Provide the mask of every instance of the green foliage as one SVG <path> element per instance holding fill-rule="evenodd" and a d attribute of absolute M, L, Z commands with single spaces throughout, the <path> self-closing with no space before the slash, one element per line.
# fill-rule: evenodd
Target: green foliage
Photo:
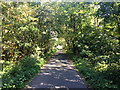
<path fill-rule="evenodd" d="M 119 73 L 119 72 L 115 70 L 120 70 L 120 69 L 116 68 L 117 67 L 113 67 L 109 66 L 111 67 L 111 70 L 108 65 L 110 64 L 106 64 L 105 62 L 98 63 L 98 64 L 94 66 L 93 64 L 89 63 L 88 58 L 86 58 L 82 59 L 82 58 L 72 54 L 68 54 L 70 58 L 74 61 L 74 64 L 77 69 L 78 73 L 83 76 L 84 76 L 84 78 L 88 86 L 92 88 L 118 88 L 119 86 L 119 82 L 118 84 L 119 78 L 118 80 L 119 76 L 118 77 Z M 116 66 L 118 66 L 117 64 Z M 110 70 L 110 73 L 109 71 Z"/>
<path fill-rule="evenodd" d="M 14 2 L 2 2 L 2 19 L 3 17 L 2 26 L 2 58 L 4 62 L 3 63 L 3 72 L 2 76 L 3 84 L 2 88 L 23 88 L 32 77 L 39 71 L 41 66 L 45 63 L 50 55 L 56 51 L 57 50 L 53 50 L 54 44 L 55 42 L 56 41 L 52 40 L 52 36 L 50 30 L 49 32 L 51 25 L 48 26 L 48 23 L 41 20 L 40 21 L 40 17 L 36 17 L 38 7 L 31 5 L 34 3 Z M 51 20 L 50 18 L 46 20 L 48 21 Z"/>
<path fill-rule="evenodd" d="M 119 26 L 120 18 L 120 3 L 116 2 L 62 2 L 64 3 L 59 2 L 33 3 L 29 3 L 17 2 L 19 3 L 11 2 L 2 2 L 2 16 L 3 20 L 2 25 L 2 50 L 3 50 L 2 54 L 2 58 L 4 61 L 3 68 L 8 68 L 8 66 L 11 66 L 10 71 L 11 75 L 18 71 L 14 70 L 15 67 L 21 70 L 21 67 L 16 67 L 17 64 L 22 64 L 25 69 L 30 68 L 26 62 L 33 62 L 30 64 L 36 64 L 40 58 L 44 58 L 41 63 L 45 62 L 44 60 L 46 57 L 51 55 L 49 54 L 56 51 L 52 51 L 53 47 L 55 46 L 55 42 L 54 37 L 62 38 L 66 41 L 61 41 L 56 44 L 57 45 L 58 43 L 62 44 L 63 48 L 76 55 L 71 58 L 74 60 L 76 66 L 85 77 L 92 87 L 102 87 L 100 88 L 109 87 L 115 87 L 120 86 L 116 83 L 120 83 L 119 77 L 120 75 L 120 24 Z M 17 77 L 24 78 L 27 73 L 22 73 Z M 10 83 L 12 83 L 5 87 L 11 87 L 14 79 L 10 79 Z M 27 58 L 32 56 L 35 56 L 36 59 Z M 30 71 L 28 75 L 32 76 L 32 72 Z M 22 86 L 22 82 L 18 82 Z M 30 69 L 34 72 L 37 72 L 32 69 Z M 27 59 L 23 59 L 23 57 L 26 58 Z M 34 65 L 32 68 L 35 68 Z M 8 75 L 10 74 L 5 74 Z"/>
<path fill-rule="evenodd" d="M 18 2 L 18 3 L 11 2 L 7 3 L 8 2 L 2 2 L 2 7 L 3 11 L 2 14 L 3 20 L 2 29 L 2 45 L 3 53 L 2 51 L 3 56 L 4 57 L 2 57 L 4 61 L 15 61 L 13 62 L 20 60 L 22 57 L 27 56 L 31 56 L 29 55 L 37 53 L 36 50 L 37 47 L 39 47 L 41 51 L 41 53 L 48 52 L 50 47 L 51 49 L 54 45 L 54 41 L 51 41 L 51 37 L 52 38 L 50 34 L 50 28 L 52 26 L 48 27 L 47 28 L 48 24 L 46 22 L 40 21 L 39 22 L 39 18 L 34 18 L 37 16 L 33 15 L 36 13 L 34 9 L 31 7 L 34 7 L 36 9 L 34 6 L 29 6 L 29 3 L 22 3 Z M 43 22 L 43 26 L 45 26 L 40 28 L 39 25 L 40 22 Z M 45 35 L 44 33 L 45 31 Z"/>
<path fill-rule="evenodd" d="M 88 3 L 81 3 L 75 2 L 73 3 L 63 3 L 58 5 L 62 6 L 58 9 L 61 11 L 59 12 L 61 17 L 59 22 L 61 26 L 61 32 L 63 32 L 66 34 L 61 33 L 60 35 L 64 38 L 65 38 L 67 45 L 63 45 L 68 51 L 72 52 L 72 54 L 77 55 L 72 57 L 72 55 L 71 55 L 71 59 L 73 60 L 75 65 L 78 69 L 79 72 L 84 76 L 90 87 L 97 88 L 112 88 L 119 87 L 120 80 L 118 79 L 120 75 L 120 64 L 119 60 L 120 56 L 120 41 L 119 30 L 120 30 L 119 26 L 120 14 L 118 13 L 120 9 L 119 8 L 120 3 L 114 2 L 104 2 L 96 3 L 98 2 Z M 74 6 L 72 7 L 69 6 Z"/>
<path fill-rule="evenodd" d="M 51 52 L 50 52 L 48 56 L 48 54 L 43 57 L 45 58 L 40 58 L 40 56 L 38 60 L 35 55 L 33 57 L 33 55 L 29 57 L 27 56 L 23 57 L 21 60 L 16 62 L 15 64 L 13 63 L 5 67 L 3 70 L 4 73 L 2 75 L 3 84 L 2 88 L 24 88 L 28 81 L 30 81 L 31 78 L 34 77 L 35 74 L 38 73 L 38 72 L 45 62 L 49 56 L 50 55 L 54 53 L 55 52 L 57 51 L 55 50 L 51 50 Z"/>
<path fill-rule="evenodd" d="M 35 74 L 36 73 L 40 70 L 40 68 L 43 63 L 42 62 L 44 61 L 38 60 L 37 59 L 33 57 L 28 57 L 30 58 L 26 57 L 25 57 L 21 59 L 20 62 L 16 62 L 15 64 L 12 64 L 3 69 L 4 74 L 3 75 L 2 77 L 3 81 L 3 88 L 23 88 L 25 85 L 27 80 L 28 82 Z"/>

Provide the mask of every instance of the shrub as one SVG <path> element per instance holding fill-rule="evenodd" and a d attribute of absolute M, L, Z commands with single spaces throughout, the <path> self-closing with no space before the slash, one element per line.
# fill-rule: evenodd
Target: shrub
<path fill-rule="evenodd" d="M 40 65 L 44 63 L 40 62 L 40 60 L 35 59 L 37 58 L 31 57 L 26 57 L 25 55 L 25 57 L 20 60 L 20 61 L 10 65 L 3 69 L 5 70 L 2 71 L 6 72 L 2 75 L 3 82 L 3 86 L 1 87 L 6 88 L 23 88 L 25 85 L 27 80 L 28 82 L 35 74 L 36 73 L 39 71 L 41 66 L 43 65 Z"/>
<path fill-rule="evenodd" d="M 119 71 L 120 73 L 120 68 L 118 64 L 114 63 L 108 64 L 110 63 L 106 62 L 107 61 L 105 60 L 110 58 L 106 56 L 102 56 L 94 57 L 94 59 L 96 62 L 96 64 L 93 64 L 89 62 L 91 61 L 87 58 L 82 58 L 75 55 L 69 53 L 68 56 L 69 54 L 70 59 L 72 59 L 75 67 L 76 67 L 79 74 L 83 76 L 84 76 L 84 78 L 89 87 L 96 88 L 118 88 L 120 86 L 118 82 L 120 82 L 119 79 L 120 74 Z M 93 60 L 92 62 L 94 62 Z"/>

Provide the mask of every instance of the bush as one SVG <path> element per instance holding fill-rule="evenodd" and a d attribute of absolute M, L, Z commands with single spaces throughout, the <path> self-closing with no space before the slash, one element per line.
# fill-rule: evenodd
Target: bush
<path fill-rule="evenodd" d="M 1 87 L 6 88 L 23 88 L 25 86 L 26 82 L 30 80 L 40 69 L 41 65 L 42 66 L 41 64 L 45 64 L 41 62 L 43 61 L 39 59 L 39 60 L 33 57 L 26 57 L 25 55 L 25 57 L 20 60 L 21 61 L 14 63 L 16 64 L 12 64 L 3 69 L 4 73 L 5 72 L 2 76 L 3 82 L 3 86 Z"/>
<path fill-rule="evenodd" d="M 36 56 L 37 55 L 31 55 L 30 57 L 26 56 L 21 59 L 22 60 L 15 62 L 17 63 L 12 63 L 12 62 L 4 68 L 3 69 L 4 74 L 3 72 L 2 77 L 3 83 L 2 88 L 21 88 L 25 87 L 25 86 L 30 79 L 39 71 L 41 66 L 43 66 L 43 63 L 44 65 L 46 59 L 53 53 L 57 51 L 56 50 L 52 50 L 49 52 L 49 56 L 46 52 L 46 57 L 45 55 L 43 59 L 40 55 L 38 59 Z"/>
<path fill-rule="evenodd" d="M 78 73 L 83 76 L 84 76 L 84 78 L 89 87 L 94 88 L 118 88 L 120 86 L 118 82 L 120 82 L 119 79 L 120 74 L 119 71 L 120 73 L 120 68 L 118 64 L 114 63 L 113 62 L 110 66 L 110 64 L 106 62 L 106 58 L 107 59 L 109 58 L 105 56 L 99 56 L 94 58 L 94 60 L 99 61 L 95 64 L 92 64 L 88 58 L 82 58 L 72 54 L 68 53 L 68 54 L 71 60 L 72 58 L 74 65 L 77 69 Z"/>

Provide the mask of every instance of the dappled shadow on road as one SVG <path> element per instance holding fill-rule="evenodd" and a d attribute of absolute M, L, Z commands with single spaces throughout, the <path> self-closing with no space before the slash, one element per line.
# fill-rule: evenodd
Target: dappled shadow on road
<path fill-rule="evenodd" d="M 54 53 L 56 54 L 52 56 L 50 61 L 41 69 L 40 73 L 38 73 L 38 74 L 32 81 L 28 86 L 28 87 L 35 88 L 86 88 L 86 87 L 81 78 L 74 69 L 73 65 L 71 64 L 67 58 L 66 54 L 63 53 L 59 51 L 60 52 Z"/>

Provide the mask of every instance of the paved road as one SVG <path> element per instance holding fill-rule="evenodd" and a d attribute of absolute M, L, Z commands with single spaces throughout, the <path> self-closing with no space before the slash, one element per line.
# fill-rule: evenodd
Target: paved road
<path fill-rule="evenodd" d="M 61 51 L 60 50 L 54 54 L 51 58 L 49 62 L 45 65 L 43 66 L 45 67 L 41 68 L 41 70 L 29 84 L 26 88 L 87 88 L 85 84 L 84 83 L 81 78 L 74 69 L 73 65 L 72 64 L 65 54 Z"/>

